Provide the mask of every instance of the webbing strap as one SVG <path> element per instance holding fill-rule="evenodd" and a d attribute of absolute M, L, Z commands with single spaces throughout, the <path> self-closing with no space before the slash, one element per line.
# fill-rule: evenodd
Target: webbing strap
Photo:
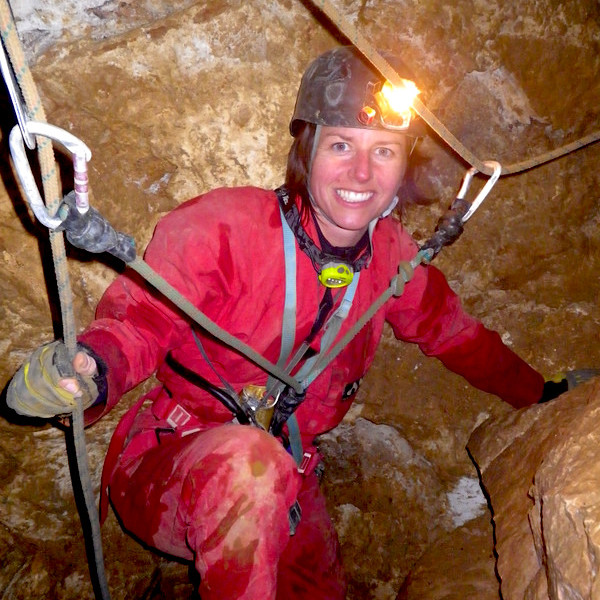
<path fill-rule="evenodd" d="M 287 227 L 282 227 L 285 262 L 285 295 L 282 328 L 282 337 L 280 355 L 276 365 L 283 368 L 292 351 L 295 339 L 297 299 L 296 290 L 296 265 L 295 238 L 289 226 Z M 278 381 L 270 373 L 267 382 L 266 389 L 270 390 L 275 387 Z M 286 222 L 280 206 L 280 214 L 282 222 Z"/>
<path fill-rule="evenodd" d="M 280 355 L 278 366 L 283 366 L 291 354 L 295 337 L 297 300 L 296 273 L 296 242 L 295 237 L 280 207 L 280 214 L 283 232 L 286 282 L 285 300 L 282 327 L 282 339 Z M 321 364 L 326 357 L 327 352 L 340 331 L 342 324 L 350 312 L 360 277 L 360 272 L 356 272 L 352 281 L 346 289 L 340 305 L 329 318 L 325 324 L 319 353 L 307 360 L 294 377 L 301 382 L 303 389 L 307 388 L 321 371 L 316 372 L 316 368 Z M 299 427 L 296 417 L 293 413 L 287 421 L 290 444 L 293 457 L 298 465 L 302 462 L 303 451 Z M 302 344 L 299 350 L 288 364 L 286 370 L 289 374 L 308 349 L 307 344 Z M 268 379 L 267 390 L 271 390 L 272 377 Z"/>
<path fill-rule="evenodd" d="M 280 356 L 278 363 L 279 367 L 283 367 L 293 348 L 294 344 L 296 329 L 297 293 L 296 292 L 296 263 L 295 238 L 289 226 L 282 228 L 284 241 L 285 265 L 285 298 L 282 331 L 282 342 Z M 280 209 L 282 221 L 285 221 Z"/>
<path fill-rule="evenodd" d="M 296 415 L 293 412 L 286 422 L 288 429 L 288 434 L 290 445 L 290 449 L 293 457 L 297 465 L 300 466 L 303 456 L 303 449 L 299 427 Z"/>
<path fill-rule="evenodd" d="M 343 322 L 346 318 L 351 308 L 360 277 L 360 272 L 354 274 L 353 280 L 346 290 L 345 294 L 339 307 L 331 316 L 325 325 L 325 331 L 321 339 L 320 350 L 318 354 L 308 359 L 295 376 L 300 381 L 305 390 L 323 370 L 322 364 L 329 363 L 327 352 L 340 331 Z M 291 451 L 296 462 L 299 466 L 303 457 L 303 450 L 298 423 L 296 417 L 294 413 L 287 420 Z"/>
<path fill-rule="evenodd" d="M 342 324 L 348 315 L 357 289 L 360 276 L 360 272 L 355 273 L 352 281 L 347 288 L 344 296 L 339 307 L 331 316 L 325 324 L 325 331 L 321 341 L 319 353 L 307 360 L 301 369 L 295 374 L 295 378 L 299 380 L 305 390 L 311 384 L 321 371 L 319 367 L 327 358 L 327 353 L 341 328 Z"/>

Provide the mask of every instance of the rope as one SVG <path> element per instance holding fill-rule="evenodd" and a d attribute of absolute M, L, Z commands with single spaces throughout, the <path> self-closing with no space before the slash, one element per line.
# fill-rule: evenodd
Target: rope
<path fill-rule="evenodd" d="M 92 544 L 98 588 L 102 599 L 106 600 L 110 598 L 105 575 L 98 512 L 94 498 L 89 470 L 85 441 L 82 400 L 78 399 L 72 415 L 72 432 L 77 466 L 89 522 L 92 532 Z M 0 0 L 0 34 L 2 42 L 6 48 L 27 108 L 28 119 L 42 122 L 46 121 L 45 112 L 31 72 L 27 64 L 8 0 Z M 76 349 L 76 335 L 72 293 L 67 265 L 64 238 L 62 232 L 50 231 L 49 236 L 53 260 L 60 306 L 64 341 L 71 359 L 75 356 Z M 37 137 L 36 144 L 45 201 L 50 214 L 54 216 L 62 199 L 59 171 L 55 158 L 52 144 L 47 138 Z"/>
<path fill-rule="evenodd" d="M 395 276 L 390 285 L 372 304 L 369 308 L 354 324 L 326 355 L 322 356 L 311 373 L 311 381 L 314 381 L 339 354 L 392 296 L 398 297 L 403 293 L 405 284 L 411 280 L 414 273 L 414 269 L 422 263 L 428 264 L 433 257 L 433 253 L 429 250 L 421 250 L 417 254 L 410 262 L 401 262 L 399 266 L 399 273 Z"/>
<path fill-rule="evenodd" d="M 1 0 L 0 5 L 0 35 L 9 55 L 11 63 L 26 104 L 29 118 L 46 122 L 45 112 L 32 75 L 28 67 L 10 8 L 7 0 Z M 67 267 L 64 239 L 62 235 L 51 231 L 49 235 L 56 275 L 65 345 L 74 356 L 76 345 L 75 327 L 72 309 L 73 302 Z M 52 145 L 46 138 L 37 138 L 37 151 L 41 172 L 44 195 L 49 214 L 54 215 L 62 198 L 59 174 Z"/>
<path fill-rule="evenodd" d="M 287 373 L 283 368 L 270 362 L 257 352 L 223 329 L 207 317 L 157 273 L 141 258 L 135 257 L 132 261 L 125 263 L 159 291 L 205 330 L 218 339 L 244 355 L 268 373 L 273 374 L 276 378 L 292 387 L 300 394 L 303 390 L 301 384 Z"/>
<path fill-rule="evenodd" d="M 360 32 L 357 28 L 342 15 L 330 0 L 311 0 L 314 6 L 320 9 L 327 17 L 383 76 L 393 84 L 400 84 L 400 79 L 395 70 Z M 491 175 L 493 170 L 481 160 L 449 131 L 445 126 L 425 105 L 417 96 L 413 104 L 414 110 L 431 128 L 442 139 L 460 156 L 481 173 Z M 574 142 L 532 158 L 502 167 L 501 175 L 514 174 L 525 171 L 551 161 L 600 140 L 600 131 L 596 131 Z"/>

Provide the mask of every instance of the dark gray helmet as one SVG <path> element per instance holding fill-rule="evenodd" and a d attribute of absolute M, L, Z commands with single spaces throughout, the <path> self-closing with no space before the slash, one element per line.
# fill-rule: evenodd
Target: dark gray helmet
<path fill-rule="evenodd" d="M 385 79 L 357 50 L 350 46 L 341 46 L 333 49 L 321 55 L 311 63 L 303 75 L 297 97 L 295 109 L 290 125 L 291 135 L 296 136 L 302 121 L 325 126 L 361 128 L 384 128 L 399 129 L 408 135 L 416 137 L 423 135 L 423 123 L 418 123 L 418 119 L 412 118 L 405 127 L 398 127 L 387 123 L 375 97 L 385 83 Z M 396 57 L 384 56 L 401 77 L 412 80 L 412 76 L 404 64 Z"/>

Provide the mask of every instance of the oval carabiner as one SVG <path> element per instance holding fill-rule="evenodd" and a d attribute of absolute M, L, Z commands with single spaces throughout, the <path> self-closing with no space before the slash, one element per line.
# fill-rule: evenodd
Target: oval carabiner
<path fill-rule="evenodd" d="M 493 173 L 479 193 L 473 201 L 462 219 L 463 224 L 470 218 L 487 196 L 501 175 L 502 167 L 499 162 L 491 160 L 489 161 L 484 161 L 484 165 L 493 169 Z M 457 198 L 463 199 L 474 175 L 479 171 L 473 167 L 467 171 Z"/>
<path fill-rule="evenodd" d="M 33 121 L 28 121 L 25 126 L 28 133 L 33 136 L 43 136 L 60 143 L 71 153 L 74 169 L 74 184 L 77 209 L 83 215 L 89 209 L 88 190 L 87 163 L 91 157 L 91 151 L 82 141 L 68 132 L 50 124 Z M 9 145 L 18 178 L 22 186 L 27 201 L 37 219 L 48 228 L 55 229 L 63 222 L 56 216 L 50 215 L 46 206 L 43 201 L 29 163 L 25 148 L 25 144 L 20 126 L 16 125 L 11 131 L 9 138 Z"/>
<path fill-rule="evenodd" d="M 24 141 L 19 126 L 15 125 L 11 131 L 9 138 L 10 151 L 18 178 L 21 184 L 26 199 L 36 218 L 44 225 L 50 229 L 55 229 L 63 222 L 60 218 L 50 215 L 43 201 L 31 169 L 25 149 Z"/>
<path fill-rule="evenodd" d="M 87 163 L 91 158 L 92 153 L 88 146 L 78 138 L 69 132 L 56 126 L 44 122 L 32 121 L 27 121 L 26 128 L 29 133 L 36 136 L 42 136 L 60 144 L 71 154 L 74 171 L 74 189 L 75 193 L 77 210 L 83 215 L 89 209 L 89 195 L 88 182 Z"/>

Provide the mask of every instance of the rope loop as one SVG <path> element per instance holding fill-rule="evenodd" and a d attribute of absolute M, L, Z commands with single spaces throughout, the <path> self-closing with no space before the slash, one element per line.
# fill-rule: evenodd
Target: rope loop
<path fill-rule="evenodd" d="M 411 280 L 414 274 L 414 269 L 412 264 L 407 261 L 400 261 L 398 268 L 398 273 L 392 280 L 390 286 L 391 292 L 393 296 L 397 297 L 401 296 L 404 290 L 405 284 Z"/>

